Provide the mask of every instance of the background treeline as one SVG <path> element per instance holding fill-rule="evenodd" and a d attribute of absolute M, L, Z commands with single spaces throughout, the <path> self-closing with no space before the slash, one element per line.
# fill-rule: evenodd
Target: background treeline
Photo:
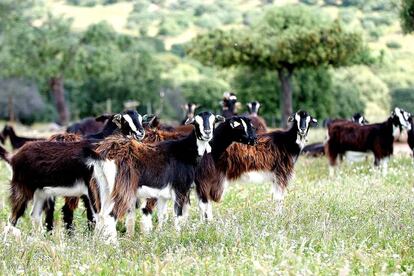
<path fill-rule="evenodd" d="M 156 112 L 169 119 L 178 119 L 182 116 L 180 105 L 186 101 L 194 101 L 209 109 L 218 110 L 223 91 L 234 90 L 243 104 L 255 99 L 263 103 L 262 113 L 269 123 L 278 123 L 281 117 L 280 98 L 280 84 L 275 71 L 265 69 L 236 66 L 224 69 L 206 66 L 187 55 L 189 43 L 196 35 L 219 28 L 223 30 L 254 27 L 273 6 L 275 1 L 232 1 L 218 0 L 206 2 L 201 0 L 141 0 L 127 1 L 105 0 L 66 0 L 66 7 L 77 7 L 89 9 L 92 17 L 97 5 L 105 5 L 116 12 L 120 5 L 131 5 L 131 10 L 125 25 L 125 31 L 114 30 L 110 23 L 104 22 L 94 24 L 82 29 L 75 29 L 70 19 L 49 12 L 53 1 L 44 2 L 35 0 L 23 1 L 3 0 L 0 5 L 0 116 L 7 119 L 11 98 L 15 113 L 23 122 L 73 120 L 84 116 L 102 113 L 111 106 L 114 111 L 123 108 L 125 100 L 138 100 L 140 112 Z M 386 116 L 392 105 L 400 105 L 414 111 L 408 104 L 414 100 L 414 62 L 412 58 L 414 44 L 410 38 L 401 38 L 398 12 L 398 1 L 368 1 L 303 1 L 297 3 L 328 18 L 337 19 L 344 28 L 361 33 L 376 60 L 368 64 L 334 69 L 328 66 L 321 66 L 317 68 L 300 68 L 294 71 L 292 76 L 293 108 L 306 108 L 319 118 L 332 117 L 348 117 L 354 112 L 364 110 L 370 120 Z M 59 94 L 63 94 L 63 100 L 67 102 L 69 118 L 55 110 L 59 104 Z"/>

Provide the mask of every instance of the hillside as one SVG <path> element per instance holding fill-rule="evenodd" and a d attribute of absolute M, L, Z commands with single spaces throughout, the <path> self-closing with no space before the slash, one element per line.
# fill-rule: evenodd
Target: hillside
<path fill-rule="evenodd" d="M 106 20 L 117 32 L 138 36 L 154 37 L 162 41 L 167 52 L 171 49 L 174 54 L 183 53 L 180 45 L 189 41 L 199 33 L 217 28 L 228 29 L 252 25 L 269 7 L 276 5 L 297 4 L 301 2 L 317 9 L 323 14 L 332 18 L 341 20 L 348 29 L 361 32 L 375 56 L 379 57 L 380 62 L 367 70 L 359 68 L 355 69 L 347 69 L 333 72 L 335 77 L 339 73 L 339 80 L 343 79 L 343 75 L 357 76 L 364 74 L 371 79 L 366 83 L 376 83 L 372 92 L 359 92 L 367 102 L 365 112 L 376 118 L 383 117 L 388 113 L 387 109 L 391 108 L 390 97 L 394 91 L 403 88 L 410 88 L 414 86 L 414 62 L 411 57 L 414 53 L 414 36 L 403 35 L 400 28 L 397 8 L 393 0 L 370 1 L 349 0 L 345 1 L 329 0 L 320 1 L 316 0 L 285 0 L 281 1 L 263 0 L 235 0 L 231 1 L 219 0 L 202 1 L 198 0 L 146 0 L 124 1 L 119 2 L 106 0 L 72 0 L 60 1 L 48 0 L 47 5 L 53 13 L 73 18 L 73 28 L 77 30 L 84 30 L 91 24 Z M 172 71 L 167 74 L 177 75 L 173 78 L 174 82 L 179 84 L 185 81 L 202 79 L 203 72 L 191 63 L 185 60 L 177 60 L 168 54 L 160 53 L 160 59 L 175 63 Z M 385 93 L 374 91 L 378 86 L 380 91 L 385 86 Z M 222 79 L 219 72 L 212 75 Z M 105 2 L 116 2 L 112 4 L 100 5 Z M 225 81 L 231 86 L 228 77 Z"/>

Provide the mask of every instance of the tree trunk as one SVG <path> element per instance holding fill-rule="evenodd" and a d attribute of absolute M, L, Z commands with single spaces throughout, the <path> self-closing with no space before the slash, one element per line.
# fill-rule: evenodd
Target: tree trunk
<path fill-rule="evenodd" d="M 288 127 L 287 126 L 287 121 L 289 116 L 292 115 L 293 111 L 292 102 L 292 70 L 283 70 L 283 69 L 278 71 L 278 75 L 281 85 L 281 96 L 280 101 L 282 118 L 281 119 L 281 126 L 284 128 Z"/>
<path fill-rule="evenodd" d="M 69 120 L 69 113 L 67 105 L 65 99 L 64 94 L 63 77 L 52 77 L 50 80 L 50 88 L 52 92 L 53 96 L 55 100 L 55 103 L 59 118 L 57 122 L 61 125 L 67 125 Z"/>

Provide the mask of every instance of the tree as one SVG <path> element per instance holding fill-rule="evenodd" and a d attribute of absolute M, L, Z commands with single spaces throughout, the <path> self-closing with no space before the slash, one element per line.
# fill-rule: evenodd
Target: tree
<path fill-rule="evenodd" d="M 338 21 L 334 22 L 321 18 L 320 14 L 316 14 L 313 10 L 299 6 L 285 6 L 269 10 L 262 19 L 250 29 L 226 31 L 218 30 L 196 37 L 189 46 L 188 51 L 191 56 L 205 64 L 227 67 L 244 65 L 254 69 L 263 68 L 277 72 L 281 87 L 281 95 L 282 125 L 286 126 L 287 119 L 292 113 L 292 77 L 294 72 L 301 68 L 317 68 L 321 66 L 331 66 L 338 67 L 366 61 L 369 57 L 360 34 L 344 31 Z"/>
<path fill-rule="evenodd" d="M 401 22 L 401 26 L 405 34 L 406 33 L 412 33 L 414 30 L 414 1 L 412 0 L 401 0 L 400 17 Z"/>
<path fill-rule="evenodd" d="M 24 20 L 17 20 L 18 25 L 12 28 L 6 29 L 4 37 L 4 44 L 1 50 L 0 58 L 0 62 L 5 65 L 1 70 L 3 75 L 7 77 L 16 77 L 36 80 L 40 83 L 48 86 L 55 101 L 56 108 L 59 116 L 58 122 L 63 125 L 68 123 L 69 117 L 69 111 L 66 103 L 64 91 L 64 80 L 67 75 L 76 75 L 77 64 L 74 63 L 79 41 L 78 36 L 71 31 L 71 21 L 63 18 L 55 17 L 49 14 L 42 22 L 40 26 L 33 26 L 31 18 Z M 26 14 L 25 6 L 20 10 L 16 11 L 17 14 Z"/>

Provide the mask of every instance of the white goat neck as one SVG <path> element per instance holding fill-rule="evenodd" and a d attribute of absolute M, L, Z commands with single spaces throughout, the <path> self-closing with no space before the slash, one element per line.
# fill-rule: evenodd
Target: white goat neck
<path fill-rule="evenodd" d="M 197 148 L 198 154 L 199 156 L 203 156 L 205 152 L 208 153 L 212 152 L 211 151 L 211 147 L 209 143 L 209 141 L 205 141 L 197 139 Z"/>
<path fill-rule="evenodd" d="M 394 126 L 393 124 L 393 131 L 392 136 L 393 134 L 394 139 L 398 138 L 398 137 L 400 134 L 400 128 L 398 126 Z"/>
<path fill-rule="evenodd" d="M 303 149 L 305 144 L 307 141 L 306 137 L 304 136 L 299 135 L 301 134 L 297 134 L 297 137 L 296 142 L 300 149 L 301 150 Z"/>

